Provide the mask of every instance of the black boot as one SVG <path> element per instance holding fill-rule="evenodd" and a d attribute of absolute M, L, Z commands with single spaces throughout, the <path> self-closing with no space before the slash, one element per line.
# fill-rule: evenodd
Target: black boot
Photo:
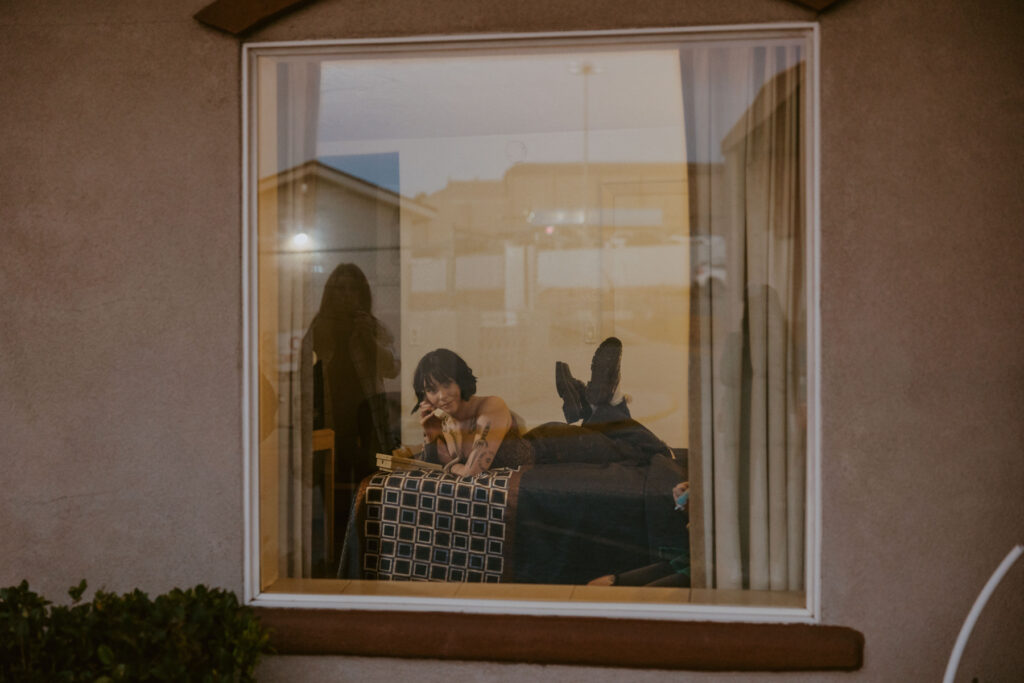
<path fill-rule="evenodd" d="M 591 413 L 590 405 L 584 399 L 585 387 L 583 382 L 573 377 L 568 365 L 563 362 L 556 362 L 556 389 L 563 402 L 562 409 L 566 422 L 570 424 L 589 417 Z"/>
<path fill-rule="evenodd" d="M 609 337 L 600 344 L 594 354 L 591 366 L 591 378 L 585 389 L 585 397 L 588 403 L 596 405 L 609 405 L 619 385 L 622 344 L 617 337 Z"/>

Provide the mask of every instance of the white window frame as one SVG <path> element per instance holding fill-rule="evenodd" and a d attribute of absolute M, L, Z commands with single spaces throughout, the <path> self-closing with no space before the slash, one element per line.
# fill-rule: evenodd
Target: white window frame
<path fill-rule="evenodd" d="M 243 44 L 241 57 L 242 79 L 242 314 L 243 350 L 242 423 L 244 547 L 244 602 L 255 607 L 537 615 L 694 621 L 787 623 L 820 623 L 821 617 L 821 434 L 820 269 L 820 44 L 818 23 L 811 22 L 778 23 L 624 30 L 436 36 L 389 38 L 267 42 Z M 806 471 L 806 513 L 805 606 L 801 608 L 757 607 L 732 605 L 562 602 L 546 601 L 261 592 L 259 588 L 260 560 L 258 434 L 258 381 L 256 273 L 256 198 L 252 188 L 254 156 L 250 150 L 253 114 L 250 71 L 255 57 L 264 51 L 291 48 L 312 51 L 362 52 L 369 54 L 375 49 L 405 49 L 429 54 L 480 47 L 573 44 L 580 39 L 606 39 L 620 43 L 662 40 L 677 35 L 719 38 L 747 32 L 767 37 L 805 33 L 809 39 L 806 109 L 808 128 L 804 162 L 809 177 L 806 196 L 807 358 L 808 405 Z"/>

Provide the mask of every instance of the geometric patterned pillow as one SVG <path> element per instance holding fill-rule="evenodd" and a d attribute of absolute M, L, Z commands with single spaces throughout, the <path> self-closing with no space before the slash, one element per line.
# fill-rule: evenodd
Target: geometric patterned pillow
<path fill-rule="evenodd" d="M 365 519 L 363 523 L 363 573 L 365 579 L 501 583 L 506 568 L 505 545 L 510 536 L 507 524 L 513 511 L 511 503 L 518 484 L 519 467 L 491 469 L 473 477 L 463 477 L 438 471 L 415 470 L 378 473 L 372 476 L 365 490 Z"/>

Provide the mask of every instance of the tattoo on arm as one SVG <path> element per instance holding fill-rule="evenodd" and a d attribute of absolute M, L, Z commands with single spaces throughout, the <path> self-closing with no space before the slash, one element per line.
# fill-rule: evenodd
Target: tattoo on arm
<path fill-rule="evenodd" d="M 490 431 L 490 423 L 485 423 L 473 443 L 473 450 L 486 450 L 488 447 L 487 436 Z"/>
<path fill-rule="evenodd" d="M 492 428 L 492 424 L 488 418 L 482 416 L 478 423 L 478 431 L 474 439 L 471 451 L 465 462 L 463 476 L 470 476 L 478 474 L 489 469 L 496 457 L 496 448 L 492 448 L 487 440 Z"/>
<path fill-rule="evenodd" d="M 493 461 L 495 456 L 494 452 L 487 446 L 486 441 L 482 443 L 478 441 L 474 444 L 474 447 L 466 461 L 467 474 L 478 474 L 488 469 Z"/>

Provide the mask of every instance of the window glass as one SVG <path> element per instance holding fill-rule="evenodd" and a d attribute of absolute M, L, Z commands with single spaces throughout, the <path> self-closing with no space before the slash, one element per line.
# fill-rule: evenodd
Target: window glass
<path fill-rule="evenodd" d="M 799 608 L 807 606 L 809 424 L 814 424 L 810 373 L 812 151 L 808 31 L 797 30 L 457 43 L 257 46 L 247 48 L 252 317 L 255 472 L 253 523 L 260 592 L 668 604 L 729 603 Z"/>

